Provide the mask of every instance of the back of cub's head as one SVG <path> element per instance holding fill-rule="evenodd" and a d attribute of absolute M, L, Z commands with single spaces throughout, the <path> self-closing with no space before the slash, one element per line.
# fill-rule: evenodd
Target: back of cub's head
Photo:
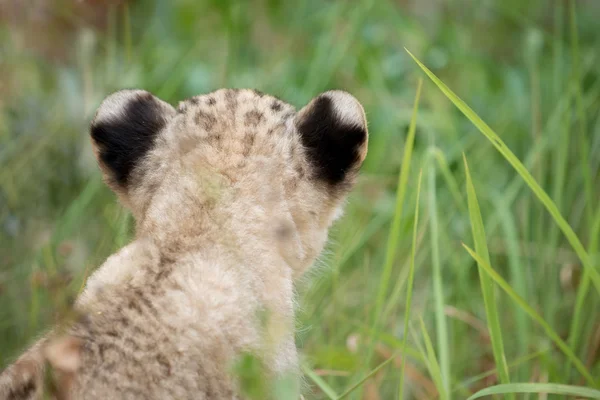
<path fill-rule="evenodd" d="M 249 89 L 222 89 L 205 95 L 196 96 L 179 103 L 177 109 L 144 90 L 122 90 L 108 96 L 101 104 L 91 124 L 91 135 L 95 153 L 107 183 L 136 217 L 138 235 L 151 234 L 163 238 L 172 238 L 178 234 L 199 235 L 211 229 L 203 221 L 208 216 L 222 225 L 222 232 L 232 229 L 246 230 L 249 235 L 271 226 L 276 238 L 286 237 L 282 255 L 301 273 L 323 249 L 329 227 L 339 212 L 366 155 L 368 138 L 366 117 L 362 106 L 351 94 L 335 90 L 320 94 L 298 111 L 277 98 Z"/>

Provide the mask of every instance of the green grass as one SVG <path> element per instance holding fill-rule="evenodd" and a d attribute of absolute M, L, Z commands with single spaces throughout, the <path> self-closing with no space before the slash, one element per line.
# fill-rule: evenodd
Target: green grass
<path fill-rule="evenodd" d="M 520 384 L 506 384 L 494 386 L 484 389 L 469 397 L 468 400 L 471 400 L 495 394 L 535 393 L 560 394 L 574 396 L 582 398 L 600 399 L 600 391 L 584 387 L 568 385 L 552 384 L 543 384 L 524 383 Z"/>
<path fill-rule="evenodd" d="M 82 8 L 59 5 L 27 17 L 0 15 L 0 109 L 0 368 L 5 365 L 63 312 L 94 268 L 132 237 L 134 223 L 101 181 L 87 137 L 87 125 L 101 99 L 116 88 L 133 87 L 148 89 L 173 104 L 184 98 L 221 87 L 253 87 L 278 96 L 300 107 L 319 92 L 333 88 L 347 89 L 363 102 L 370 125 L 369 154 L 344 216 L 331 231 L 332 239 L 318 271 L 299 287 L 298 336 L 307 386 L 306 399 L 389 399 L 538 398 L 530 393 L 548 393 L 548 398 L 598 397 L 600 365 L 600 62 L 599 5 L 595 2 L 546 0 L 432 1 L 405 2 L 381 0 L 283 2 L 279 0 L 249 2 L 205 0 L 139 0 L 124 7 L 98 8 L 92 13 L 101 24 L 92 26 Z M 474 248 L 470 255 L 460 243 Z M 420 169 L 424 175 L 420 196 Z"/>
<path fill-rule="evenodd" d="M 510 381 L 503 341 L 502 332 L 496 300 L 495 289 L 493 282 L 484 272 L 480 266 L 479 272 L 482 295 L 485 307 L 487 321 L 492 347 L 494 359 L 497 368 L 500 381 L 505 384 L 511 383 Z M 486 263 L 490 264 L 490 258 L 485 231 L 475 188 L 473 184 L 466 157 L 465 156 L 464 161 L 466 176 L 466 188 L 468 199 L 470 218 L 475 249 L 478 253 L 482 255 Z"/>
<path fill-rule="evenodd" d="M 406 302 L 404 320 L 404 327 L 408 327 L 410 322 L 410 311 L 412 300 L 414 282 L 415 264 L 415 259 L 417 240 L 419 213 L 419 204 L 421 188 L 422 172 L 421 170 L 418 179 L 416 201 L 414 223 L 412 241 L 410 260 L 410 265 L 407 289 Z M 402 355 L 398 396 L 399 400 L 404 399 L 404 388 L 406 365 L 406 350 L 407 334 L 402 338 L 401 355 Z"/>
<path fill-rule="evenodd" d="M 387 240 L 387 244 L 385 258 L 376 301 L 374 316 L 374 326 L 376 333 L 380 326 L 380 322 L 386 298 L 388 298 L 388 289 L 390 282 L 392 269 L 394 265 L 397 251 L 399 246 L 398 239 L 400 235 L 403 207 L 405 199 L 415 138 L 418 107 L 422 84 L 422 80 L 419 81 L 416 92 L 412 115 L 404 147 L 404 152 L 402 158 L 402 162 L 398 179 L 395 209 L 393 218 Z M 371 340 L 371 348 L 367 360 L 371 361 L 372 349 L 374 340 Z"/>
<path fill-rule="evenodd" d="M 430 156 L 430 165 L 428 165 L 428 208 L 430 215 L 430 226 L 429 226 L 431 241 L 431 259 L 432 271 L 434 312 L 437 341 L 437 349 L 439 353 L 439 366 L 437 360 L 432 360 L 434 350 L 427 346 L 427 351 L 430 362 L 430 370 L 436 371 L 439 375 L 437 381 L 440 392 L 440 398 L 446 398 L 449 392 L 450 386 L 450 354 L 449 335 L 447 319 L 445 313 L 444 287 L 442 280 L 440 253 L 440 240 L 436 174 L 434 158 Z M 426 344 L 430 344 L 428 338 L 425 331 Z M 439 387 L 440 382 L 443 387 Z"/>
<path fill-rule="evenodd" d="M 468 247 L 464 246 L 470 255 L 476 260 L 479 265 L 514 301 L 520 307 L 534 320 L 544 329 L 548 338 L 554 342 L 559 349 L 563 352 L 570 362 L 573 362 L 575 366 L 590 385 L 595 386 L 596 384 L 595 380 L 580 359 L 578 359 L 574 352 L 560 337 L 547 322 L 513 290 L 507 282 L 501 278 L 484 259 Z"/>

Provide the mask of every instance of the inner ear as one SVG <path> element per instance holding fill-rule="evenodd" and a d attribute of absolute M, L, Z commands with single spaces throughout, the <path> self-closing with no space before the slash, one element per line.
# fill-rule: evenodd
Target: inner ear
<path fill-rule="evenodd" d="M 167 122 L 175 113 L 174 108 L 145 90 L 121 90 L 107 97 L 101 104 L 91 125 L 90 133 L 95 148 L 95 152 L 108 184 L 116 190 L 126 189 L 131 179 L 134 170 L 153 147 L 157 136 L 164 128 Z"/>
<path fill-rule="evenodd" d="M 353 96 L 345 92 L 336 90 L 323 93 L 314 99 L 297 114 L 296 125 L 309 160 L 312 165 L 315 178 L 334 186 L 348 181 L 360 167 L 366 155 L 368 137 L 366 119 L 362 106 Z"/>

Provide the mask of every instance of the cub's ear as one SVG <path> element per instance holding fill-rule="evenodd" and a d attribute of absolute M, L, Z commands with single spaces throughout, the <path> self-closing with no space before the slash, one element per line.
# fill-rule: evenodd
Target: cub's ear
<path fill-rule="evenodd" d="M 176 113 L 172 106 L 143 90 L 122 90 L 108 96 L 101 104 L 92 122 L 90 131 L 95 153 L 106 180 L 109 185 L 116 191 L 122 193 L 126 190 L 131 181 L 134 171 L 154 145 L 156 137 L 166 124 Z"/>
<path fill-rule="evenodd" d="M 351 182 L 362 164 L 367 152 L 368 137 L 366 117 L 362 106 L 355 97 L 344 91 L 334 90 L 320 94 L 299 111 L 296 117 L 296 126 L 310 163 L 312 164 L 314 177 L 333 186 Z"/>

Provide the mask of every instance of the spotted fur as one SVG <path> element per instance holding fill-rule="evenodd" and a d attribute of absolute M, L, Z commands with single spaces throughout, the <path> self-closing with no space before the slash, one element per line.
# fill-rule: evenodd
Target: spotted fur
<path fill-rule="evenodd" d="M 366 155 L 367 133 L 365 114 L 357 100 L 341 90 L 322 93 L 298 112 L 291 105 L 255 90 L 224 89 L 181 102 L 176 109 L 146 91 L 130 90 L 114 93 L 102 103 L 91 125 L 91 136 L 105 179 L 136 218 L 136 239 L 111 257 L 88 279 L 85 290 L 74 305 L 79 317 L 65 332 L 50 334 L 0 375 L 0 398 L 39 399 L 44 365 L 50 365 L 57 396 L 66 399 L 243 399 L 232 366 L 241 354 L 254 353 L 267 367 L 265 379 L 299 375 L 294 337 L 294 282 L 310 267 L 325 245 L 328 229 L 336 217 Z"/>

